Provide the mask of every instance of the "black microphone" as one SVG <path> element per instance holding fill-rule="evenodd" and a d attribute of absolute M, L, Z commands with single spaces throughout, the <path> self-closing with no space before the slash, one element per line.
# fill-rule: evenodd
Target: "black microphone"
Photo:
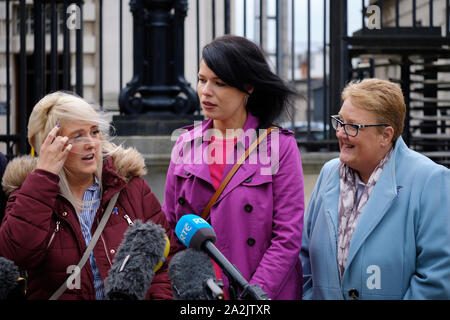
<path fill-rule="evenodd" d="M 24 279 L 21 278 L 19 270 L 17 266 L 10 260 L 0 256 L 0 300 L 20 300 L 24 299 L 24 290 L 23 285 Z"/>
<path fill-rule="evenodd" d="M 266 293 L 257 285 L 250 285 L 240 272 L 215 246 L 216 235 L 212 227 L 202 218 L 196 215 L 189 214 L 181 217 L 176 226 L 175 231 L 176 235 L 185 246 L 204 251 L 215 261 L 224 272 L 230 283 L 230 299 L 238 293 L 233 291 L 236 284 L 241 291 L 240 299 L 257 300 L 268 300 L 270 299 Z"/>
<path fill-rule="evenodd" d="M 135 220 L 124 234 L 124 238 L 118 249 L 108 276 L 105 280 L 105 294 L 107 299 L 112 300 L 143 300 L 152 282 L 154 275 L 161 266 L 167 257 L 170 249 L 170 243 L 163 228 L 150 221 L 143 223 L 139 220 Z"/>
<path fill-rule="evenodd" d="M 211 259 L 203 252 L 192 249 L 186 249 L 176 254 L 172 259 L 169 265 L 168 273 L 171 280 L 173 295 L 175 300 L 223 300 L 224 298 L 223 290 L 219 287 L 215 281 L 216 276 Z"/>

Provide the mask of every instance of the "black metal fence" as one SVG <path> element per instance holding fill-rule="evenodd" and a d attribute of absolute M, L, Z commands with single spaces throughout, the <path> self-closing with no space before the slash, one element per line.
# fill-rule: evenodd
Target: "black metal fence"
<path fill-rule="evenodd" d="M 6 99 L 4 103 L 6 111 L 6 134 L 0 136 L 0 141 L 6 143 L 7 149 L 7 156 L 10 158 L 16 154 L 24 154 L 28 152 L 29 148 L 26 138 L 26 130 L 28 117 L 34 104 L 47 93 L 58 90 L 71 90 L 82 96 L 83 92 L 83 19 L 76 19 L 76 47 L 75 51 L 76 59 L 76 83 L 75 88 L 71 88 L 70 30 L 65 21 L 70 21 L 69 5 L 74 4 L 74 10 L 81 10 L 75 13 L 82 17 L 83 1 L 56 1 L 34 0 L 32 4 L 28 4 L 26 0 L 2 0 L 5 7 L 5 28 L 4 32 L 6 69 L 6 97 L 0 97 L 1 100 Z M 20 46 L 20 51 L 17 56 L 11 50 L 12 37 L 10 25 L 14 26 L 13 33 L 19 36 Z M 17 75 L 18 81 L 13 85 L 11 78 L 11 59 L 16 56 Z M 27 39 L 29 35 L 33 36 L 34 48 L 32 56 L 27 53 Z M 16 111 L 16 133 L 11 132 L 11 112 L 14 107 Z M 62 57 L 59 55 L 58 36 L 61 32 L 63 37 Z M 50 34 L 50 47 L 47 51 L 45 38 L 48 33 Z M 16 98 L 16 105 L 11 105 L 12 93 Z"/>
<path fill-rule="evenodd" d="M 377 1 L 373 3 L 380 8 L 379 23 L 377 28 L 363 20 L 361 29 L 349 36 L 344 38 L 344 54 L 348 56 L 348 79 L 370 77 L 382 73 L 393 82 L 397 82 L 402 88 L 407 108 L 403 138 L 410 147 L 422 153 L 437 162 L 450 167 L 450 118 L 449 114 L 450 106 L 450 63 L 450 40 L 449 11 L 450 1 L 396 1 Z M 400 14 L 406 11 L 411 13 L 406 16 Z M 359 65 L 354 60 L 365 63 Z"/>
<path fill-rule="evenodd" d="M 433 62 L 447 57 L 450 40 L 449 11 L 450 0 L 445 0 L 445 8 L 436 8 L 436 1 L 428 0 L 428 26 L 432 32 L 424 32 L 422 7 L 419 20 L 416 0 L 410 0 L 411 23 L 401 23 L 403 8 L 409 1 L 326 0 L 209 0 L 210 16 L 211 21 L 207 22 L 200 12 L 206 0 L 189 0 L 189 14 L 195 14 L 195 33 L 197 66 L 200 59 L 201 44 L 205 42 L 201 32 L 207 25 L 211 27 L 210 38 L 231 32 L 245 36 L 258 43 L 263 47 L 273 63 L 275 71 L 297 88 L 304 100 L 298 100 L 304 107 L 304 123 L 291 123 L 299 142 L 311 150 L 336 150 L 335 133 L 329 129 L 329 116 L 339 110 L 341 102 L 340 93 L 346 82 L 353 78 L 374 76 L 379 65 L 376 61 L 376 52 L 399 54 L 405 58 L 397 66 L 405 71 L 398 80 L 404 90 L 409 112 L 411 79 L 406 72 L 410 65 L 410 54 L 417 52 L 418 42 L 424 56 L 436 49 Z M 72 90 L 83 97 L 83 27 L 84 0 L 34 0 L 31 4 L 24 0 L 0 0 L 5 9 L 5 29 L 0 31 L 4 43 L 5 69 L 6 89 L 0 100 L 5 110 L 5 134 L 0 135 L 0 142 L 6 143 L 8 156 L 27 153 L 29 149 L 26 139 L 26 125 L 32 106 L 46 93 L 56 90 Z M 118 6 L 119 65 L 110 67 L 116 68 L 119 80 L 118 95 L 124 84 L 123 63 L 123 0 L 95 1 L 99 14 L 95 32 L 98 39 L 98 104 L 103 107 L 103 15 L 105 6 Z M 367 8 L 375 4 L 380 10 L 380 29 L 371 29 Z M 407 29 L 414 34 L 400 33 L 403 37 L 395 53 L 386 46 L 387 36 L 389 41 L 399 40 L 394 35 Z M 361 23 L 358 31 L 348 36 L 350 22 L 357 14 Z M 18 81 L 13 84 L 11 80 L 11 59 L 16 59 Z M 71 86 L 71 54 L 75 50 L 75 85 Z M 442 28 L 435 26 L 436 12 L 446 12 Z M 20 53 L 11 52 L 12 37 L 20 38 Z M 33 35 L 34 49 L 30 55 L 26 46 L 27 35 Z M 369 61 L 368 67 L 359 65 L 355 67 L 351 63 L 356 59 Z M 63 47 L 58 49 L 58 36 L 63 38 Z M 50 35 L 50 46 L 46 48 L 46 34 Z M 75 48 L 70 48 L 72 36 L 75 36 Z M 17 118 L 11 119 L 12 110 L 16 110 Z M 442 126 L 444 122 L 436 122 L 435 127 Z M 12 121 L 15 121 L 16 130 L 12 130 Z M 12 94 L 17 102 L 12 106 Z M 436 29 L 443 30 L 437 36 Z M 408 138 L 412 129 L 408 126 Z M 18 31 L 17 37 L 11 34 Z M 372 54 L 373 58 L 365 58 Z"/>

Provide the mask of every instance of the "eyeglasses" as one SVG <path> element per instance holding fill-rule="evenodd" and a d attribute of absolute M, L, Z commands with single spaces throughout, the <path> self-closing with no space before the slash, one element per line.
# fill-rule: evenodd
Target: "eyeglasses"
<path fill-rule="evenodd" d="M 94 144 L 102 142 L 103 141 L 96 137 L 76 137 L 78 138 L 73 138 L 68 140 L 68 144 L 69 143 L 73 145 L 81 145 L 90 144 L 94 143 Z"/>
<path fill-rule="evenodd" d="M 344 128 L 344 130 L 348 136 L 355 137 L 358 135 L 359 131 L 360 128 L 369 127 L 370 127 L 391 126 L 388 124 L 367 124 L 363 125 L 359 124 L 345 123 L 340 119 L 338 115 L 335 115 L 331 116 L 331 121 L 332 127 L 336 130 L 338 129 L 339 125 Z"/>
<path fill-rule="evenodd" d="M 100 137 L 100 133 L 99 129 L 95 128 L 88 133 L 86 132 L 82 132 L 76 133 L 76 134 L 73 138 L 69 139 L 68 142 L 73 145 L 82 145 L 86 144 L 97 143 L 101 141 Z"/>

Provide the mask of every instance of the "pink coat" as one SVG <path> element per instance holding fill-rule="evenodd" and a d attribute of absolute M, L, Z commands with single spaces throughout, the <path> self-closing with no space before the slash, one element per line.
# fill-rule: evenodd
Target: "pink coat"
<path fill-rule="evenodd" d="M 291 131 L 282 129 L 275 131 L 268 136 L 266 145 L 262 144 L 256 153 L 258 158 L 248 159 L 239 169 L 211 209 L 210 222 L 217 235 L 216 246 L 241 272 L 250 283 L 257 284 L 273 299 L 302 299 L 302 270 L 299 256 L 301 245 L 304 208 L 303 174 L 299 150 Z M 208 141 L 202 141 L 202 137 L 208 140 L 208 131 L 212 126 L 212 120 L 206 120 L 202 124 L 186 127 L 185 133 L 181 135 L 172 152 L 172 160 L 168 170 L 163 208 L 170 225 L 174 229 L 179 218 L 187 213 L 200 215 L 215 191 L 212 183 L 208 164 L 203 160 L 208 158 L 201 153 L 208 152 Z M 250 139 L 245 138 L 248 132 L 258 127 L 258 119 L 249 113 L 244 129 L 245 134 L 240 136 L 234 150 L 235 159 L 248 147 Z M 226 165 L 224 176 L 225 177 L 235 162 Z M 263 150 L 268 150 L 266 157 Z"/>

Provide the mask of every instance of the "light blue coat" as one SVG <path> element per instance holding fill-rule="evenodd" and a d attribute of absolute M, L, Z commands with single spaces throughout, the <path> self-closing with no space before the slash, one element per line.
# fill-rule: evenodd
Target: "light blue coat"
<path fill-rule="evenodd" d="M 338 169 L 341 160 L 334 159 L 325 164 L 320 174 L 305 215 L 304 230 L 300 257 L 303 264 L 303 299 L 351 299 L 357 297 L 361 299 L 450 299 L 450 170 L 409 149 L 400 136 L 397 141 L 391 158 L 385 167 L 359 219 L 352 238 L 348 254 L 346 270 L 343 275 L 341 285 L 337 261 L 337 244 L 338 204 L 340 189 Z"/>

